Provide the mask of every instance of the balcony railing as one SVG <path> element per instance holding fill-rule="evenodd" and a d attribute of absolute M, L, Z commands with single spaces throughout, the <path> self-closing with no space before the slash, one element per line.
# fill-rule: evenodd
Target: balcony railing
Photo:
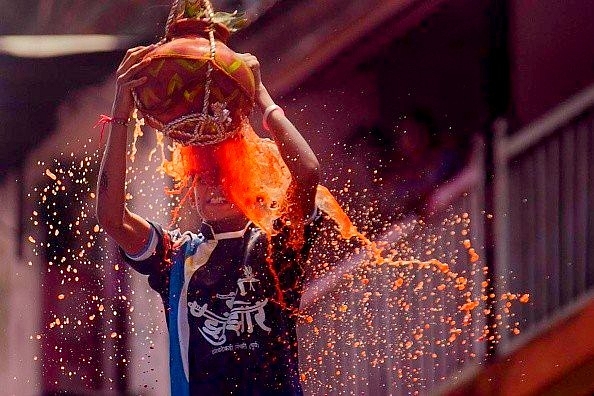
<path fill-rule="evenodd" d="M 441 235 L 441 247 L 433 251 L 435 255 L 456 254 L 458 237 L 444 234 L 440 221 L 449 213 L 470 213 L 472 226 L 468 235 L 482 258 L 486 257 L 483 245 L 492 243 L 495 253 L 494 263 L 482 263 L 493 268 L 498 296 L 511 291 L 531 294 L 530 304 L 514 305 L 512 315 L 502 315 L 504 322 L 499 328 L 500 339 L 496 347 L 496 355 L 503 356 L 557 319 L 560 313 L 580 304 L 594 289 L 594 217 L 591 210 L 594 206 L 594 159 L 594 87 L 591 87 L 529 126 L 509 135 L 504 122 L 495 123 L 494 152 L 495 182 L 493 192 L 495 233 L 492 241 L 486 241 L 489 213 L 485 213 L 486 194 L 492 189 L 485 189 L 486 175 L 481 141 L 475 145 L 475 158 L 453 182 L 439 189 L 430 204 L 436 213 L 425 221 L 423 233 Z M 379 300 L 375 302 L 372 327 L 395 330 L 382 333 L 379 343 L 386 347 L 381 365 L 375 365 L 373 359 L 361 359 L 362 347 L 356 343 L 345 342 L 343 338 L 364 333 L 365 322 L 353 317 L 338 320 L 331 314 L 341 305 L 357 307 L 362 294 L 349 292 L 349 283 L 343 275 L 356 269 L 356 264 L 346 262 L 338 272 L 318 281 L 305 293 L 303 302 L 319 314 L 313 319 L 318 328 L 328 332 L 327 336 L 315 337 L 307 333 L 312 330 L 306 326 L 299 329 L 305 341 L 301 346 L 302 363 L 306 370 L 314 365 L 315 370 L 305 383 L 306 391 L 313 393 L 346 391 L 355 394 L 406 394 L 416 390 L 426 393 L 439 388 L 445 381 L 473 364 L 476 368 L 485 362 L 485 353 L 490 344 L 476 342 L 482 326 L 493 324 L 501 310 L 492 311 L 492 318 L 478 317 L 473 322 L 474 334 L 470 332 L 448 347 L 448 351 L 434 342 L 450 329 L 447 325 L 437 324 L 425 335 L 433 341 L 427 344 L 417 359 L 398 354 L 403 335 L 412 333 L 424 320 L 432 302 L 428 299 L 415 301 L 415 294 L 411 287 L 398 290 L 406 301 L 413 301 L 408 314 L 393 315 L 394 308 Z M 370 290 L 378 290 L 393 280 L 388 273 L 378 273 L 370 282 Z M 442 306 L 443 314 L 451 311 L 454 316 L 460 302 L 451 300 Z M 506 317 L 508 322 L 519 322 L 520 336 L 514 336 L 506 327 Z M 415 252 L 422 252 L 424 240 L 417 239 L 411 246 Z M 470 265 L 460 254 L 457 262 L 461 269 Z M 327 342 L 338 336 L 338 341 L 329 348 Z M 410 372 L 399 379 L 399 368 Z M 474 282 L 482 282 L 481 272 L 475 276 Z M 316 353 L 326 354 L 316 364 Z M 473 290 L 472 298 L 481 295 Z"/>
<path fill-rule="evenodd" d="M 495 151 L 496 231 L 495 243 L 496 253 L 496 272 L 508 280 L 508 286 L 531 293 L 533 302 L 518 311 L 515 320 L 519 320 L 527 330 L 542 327 L 556 312 L 572 304 L 594 286 L 594 216 L 592 210 L 594 206 L 594 121 L 594 85 L 530 125 L 510 135 L 504 122 L 496 123 Z M 502 352 L 509 348 L 509 339 L 502 341 Z"/>

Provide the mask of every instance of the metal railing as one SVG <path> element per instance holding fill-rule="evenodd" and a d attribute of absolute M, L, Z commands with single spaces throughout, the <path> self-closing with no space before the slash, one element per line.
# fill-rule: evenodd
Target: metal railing
<path fill-rule="evenodd" d="M 530 125 L 510 135 L 504 121 L 496 122 L 494 143 L 495 163 L 495 234 L 496 274 L 507 279 L 507 287 L 528 292 L 532 296 L 530 304 L 519 309 L 514 320 L 520 322 L 522 327 L 534 332 L 558 311 L 569 306 L 594 286 L 594 179 L 594 93 L 593 85 Z M 501 341 L 502 353 L 512 344 L 508 338 Z"/>
<path fill-rule="evenodd" d="M 441 188 L 434 196 L 447 205 L 437 205 L 436 214 L 425 221 L 423 234 L 441 234 L 441 247 L 433 251 L 434 256 L 456 253 L 458 237 L 444 234 L 440 221 L 445 213 L 467 213 L 473 218 L 469 235 L 480 256 L 484 257 L 484 244 L 493 244 L 495 257 L 493 263 L 497 298 L 506 292 L 530 294 L 530 304 L 515 304 L 510 314 L 503 313 L 499 302 L 490 319 L 501 316 L 504 323 L 499 328 L 500 339 L 496 353 L 502 355 L 548 324 L 562 311 L 576 304 L 594 288 L 594 177 L 594 107 L 594 85 L 528 126 L 510 135 L 504 121 L 496 122 L 493 142 L 495 176 L 492 200 L 494 204 L 494 240 L 486 241 L 485 202 L 490 190 L 485 189 L 486 173 L 481 142 L 474 146 L 479 155 L 457 179 L 459 186 Z M 476 332 L 449 345 L 447 353 L 437 343 L 424 344 L 418 357 L 403 355 L 401 345 L 425 320 L 434 300 L 417 298 L 411 286 L 399 290 L 400 297 L 411 302 L 408 314 L 399 310 L 380 298 L 369 307 L 375 314 L 367 317 L 368 323 L 357 316 L 335 315 L 339 306 L 360 307 L 361 293 L 351 293 L 352 285 L 342 273 L 334 274 L 314 296 L 304 295 L 304 300 L 315 313 L 313 323 L 328 334 L 312 336 L 310 326 L 301 326 L 301 362 L 306 375 L 305 388 L 308 393 L 395 395 L 415 392 L 427 393 L 438 388 L 471 364 L 482 364 L 489 344 L 476 342 L 482 326 L 494 324 L 485 317 L 478 318 L 472 325 Z M 370 281 L 369 289 L 385 296 L 390 294 L 383 286 L 393 281 L 391 273 L 377 273 Z M 375 334 L 376 348 L 363 348 L 358 340 L 366 327 L 396 330 Z M 424 336 L 433 340 L 439 339 L 451 328 L 436 322 Z M 459 305 L 453 299 L 441 307 L 444 313 L 457 310 Z M 424 241 L 419 239 L 411 244 L 413 251 L 422 252 Z M 511 327 L 519 321 L 520 336 L 512 336 Z M 375 359 L 361 358 L 363 351 L 375 353 Z M 463 256 L 459 255 L 460 267 L 468 266 Z M 377 343 L 384 348 L 385 354 L 377 354 Z M 481 282 L 483 274 L 476 274 L 475 282 Z"/>

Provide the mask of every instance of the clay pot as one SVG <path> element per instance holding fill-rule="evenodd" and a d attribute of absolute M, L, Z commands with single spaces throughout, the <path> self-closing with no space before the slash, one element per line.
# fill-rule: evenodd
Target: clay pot
<path fill-rule="evenodd" d="M 223 24 L 214 24 L 215 50 L 215 57 L 211 60 L 211 47 L 209 39 L 209 23 L 203 20 L 193 19 L 180 19 L 173 23 L 169 29 L 166 42 L 144 56 L 152 58 L 150 64 L 139 73 L 137 77 L 147 76 L 147 82 L 138 88 L 134 93 L 136 105 L 151 127 L 166 131 L 166 134 L 183 144 L 205 145 L 219 142 L 233 135 L 238 129 L 241 123 L 250 114 L 254 101 L 254 78 L 250 69 L 226 43 L 230 32 Z M 213 125 L 212 118 L 201 127 L 202 121 L 190 116 L 204 114 L 204 99 L 208 64 L 212 65 L 209 102 L 207 112 L 213 117 L 217 116 L 220 122 L 218 128 Z"/>

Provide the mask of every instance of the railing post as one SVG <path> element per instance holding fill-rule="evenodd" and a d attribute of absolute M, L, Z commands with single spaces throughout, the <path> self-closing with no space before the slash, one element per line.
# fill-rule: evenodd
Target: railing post
<path fill-rule="evenodd" d="M 496 296 L 502 293 L 500 280 L 509 274 L 509 234 L 510 230 L 509 223 L 509 167 L 507 154 L 505 149 L 507 140 L 508 128 L 508 124 L 505 119 L 501 118 L 495 121 L 492 126 L 493 136 L 493 171 L 494 177 L 493 182 L 492 199 L 494 220 L 492 223 L 492 234 L 493 260 L 490 265 L 492 273 L 492 293 L 496 294 L 492 302 L 493 306 L 491 312 L 492 316 L 492 325 L 496 326 L 496 321 L 495 317 L 498 313 L 496 307 Z M 503 314 L 501 319 L 505 322 L 509 318 Z M 505 328 L 507 323 L 503 323 L 501 328 Z"/>
<path fill-rule="evenodd" d="M 486 344 L 486 362 L 492 362 L 497 354 L 498 339 L 497 330 L 498 321 L 496 317 L 498 313 L 497 308 L 498 281 L 501 275 L 505 273 L 506 258 L 501 256 L 505 253 L 506 242 L 505 237 L 505 230 L 507 226 L 507 210 L 504 206 L 507 198 L 507 176 L 505 172 L 505 162 L 502 162 L 502 145 L 507 133 L 507 122 L 501 117 L 492 123 L 492 133 L 487 135 L 485 141 L 484 170 L 484 190 L 486 218 L 485 223 L 485 255 L 489 284 L 485 292 L 487 296 L 486 306 L 489 312 L 486 318 L 488 329 Z"/>

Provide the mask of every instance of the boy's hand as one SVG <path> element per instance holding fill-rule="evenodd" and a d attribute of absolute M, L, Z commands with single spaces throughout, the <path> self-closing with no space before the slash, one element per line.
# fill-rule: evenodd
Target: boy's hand
<path fill-rule="evenodd" d="M 238 53 L 239 58 L 250 68 L 254 77 L 255 87 L 258 92 L 262 84 L 260 68 L 260 64 L 257 58 L 253 55 L 249 53 Z"/>
<path fill-rule="evenodd" d="M 128 119 L 134 106 L 132 90 L 146 82 L 146 77 L 139 78 L 135 78 L 136 74 L 150 63 L 151 58 L 143 59 L 146 54 L 154 49 L 158 45 L 154 44 L 147 47 L 141 46 L 129 49 L 118 67 L 116 74 L 116 91 L 112 111 L 112 117 Z"/>
<path fill-rule="evenodd" d="M 251 70 L 254 77 L 255 87 L 255 101 L 262 111 L 263 111 L 269 106 L 274 104 L 274 102 L 270 96 L 262 81 L 260 67 L 260 63 L 257 58 L 253 55 L 249 53 L 245 53 L 243 54 L 238 54 L 241 60 L 245 62 L 246 64 Z"/>

